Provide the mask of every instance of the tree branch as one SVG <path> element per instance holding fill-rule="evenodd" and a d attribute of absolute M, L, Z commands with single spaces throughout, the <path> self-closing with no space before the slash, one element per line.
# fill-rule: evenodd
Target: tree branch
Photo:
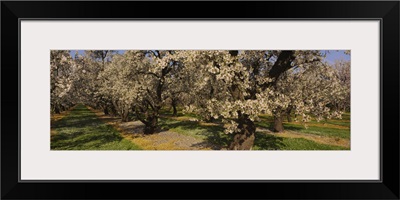
<path fill-rule="evenodd" d="M 295 51 L 282 51 L 278 57 L 276 61 L 272 67 L 268 74 L 270 78 L 273 78 L 274 80 L 273 82 L 265 83 L 261 85 L 262 89 L 264 90 L 269 87 L 276 84 L 277 81 L 281 74 L 293 67 L 291 64 L 295 58 L 295 54 L 294 56 Z"/>

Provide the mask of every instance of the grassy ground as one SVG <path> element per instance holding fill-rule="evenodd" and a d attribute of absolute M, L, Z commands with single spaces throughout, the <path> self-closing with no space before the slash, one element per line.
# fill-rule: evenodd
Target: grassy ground
<path fill-rule="evenodd" d="M 228 135 L 223 132 L 224 128 L 217 124 L 204 124 L 203 126 L 201 122 L 187 121 L 182 121 L 172 120 L 168 118 L 160 118 L 160 124 L 162 128 L 179 133 L 186 135 L 203 139 L 203 140 L 217 145 L 221 148 L 228 146 L 232 140 L 232 135 Z M 345 150 L 349 148 L 344 147 L 331 145 L 321 144 L 316 142 L 301 138 L 292 138 L 280 137 L 279 134 L 275 135 L 267 134 L 261 132 L 257 132 L 255 144 L 253 149 L 256 150 Z"/>
<path fill-rule="evenodd" d="M 255 150 L 346 150 L 349 148 L 338 146 L 322 144 L 302 138 L 288 138 L 270 135 L 264 134 L 257 134 L 256 137 L 257 138 L 255 142 L 254 149 Z"/>
<path fill-rule="evenodd" d="M 224 150 L 231 143 L 233 135 L 224 133 L 224 126 L 218 121 L 208 123 L 199 121 L 199 116 L 192 114 L 183 114 L 180 111 L 177 117 L 172 116 L 170 111 L 163 110 L 159 123 L 163 131 L 159 133 L 148 136 L 140 134 L 142 125 L 139 121 L 122 123 L 119 119 L 108 116 L 103 116 L 102 112 L 94 110 L 90 110 L 86 107 L 82 105 L 78 105 L 57 120 L 52 122 L 51 150 L 134 150 L 138 149 L 153 150 L 202 150 L 219 149 Z M 277 134 L 271 132 L 269 129 L 273 121 L 271 116 L 264 115 L 260 116 L 261 121 L 257 122 L 257 127 L 256 138 L 253 150 L 346 150 L 350 149 L 350 114 L 347 113 L 340 119 L 318 122 L 313 121 L 308 124 L 308 129 L 301 124 L 294 122 L 283 122 L 286 132 Z"/>
<path fill-rule="evenodd" d="M 308 123 L 307 124 L 307 128 L 299 122 L 284 122 L 284 126 L 285 130 L 289 130 L 307 134 L 312 134 L 321 136 L 332 137 L 342 138 L 346 139 L 350 139 L 350 113 L 346 113 L 342 115 L 342 119 L 332 119 L 318 122 L 314 120 Z M 265 128 L 270 128 L 273 121 L 272 116 L 260 115 L 261 121 L 256 123 L 258 127 Z"/>
<path fill-rule="evenodd" d="M 116 131 L 113 127 L 102 122 L 96 117 L 96 115 L 83 105 L 78 105 L 60 120 L 53 122 L 51 127 L 54 134 L 51 137 L 51 149 L 54 150 L 136 150 L 140 149 L 137 145 L 123 138 L 118 131 Z"/>
<path fill-rule="evenodd" d="M 228 135 L 223 133 L 224 128 L 218 124 L 207 123 L 203 123 L 196 121 L 192 121 L 172 119 L 169 117 L 164 117 L 160 119 L 160 125 L 162 129 L 171 131 L 201 139 L 206 142 L 215 145 L 219 149 L 228 146 L 232 138 L 232 135 Z"/>

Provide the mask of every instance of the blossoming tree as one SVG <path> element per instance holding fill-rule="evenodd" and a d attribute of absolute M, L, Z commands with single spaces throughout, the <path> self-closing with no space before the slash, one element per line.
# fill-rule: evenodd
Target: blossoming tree
<path fill-rule="evenodd" d="M 85 51 L 85 55 L 76 55 L 73 60 L 68 51 L 51 51 L 51 81 L 52 109 L 56 112 L 74 102 L 82 102 L 95 108 L 104 110 L 105 115 L 110 113 L 119 115 L 123 121 L 128 121 L 133 115 L 145 125 L 143 132 L 148 135 L 159 131 L 158 121 L 162 107 L 168 103 L 172 105 L 175 115 L 178 102 L 185 107 L 185 112 L 193 112 L 202 116 L 206 120 L 221 119 L 225 128 L 225 133 L 233 135 L 233 140 L 228 149 L 235 150 L 248 150 L 252 148 L 256 135 L 256 127 L 255 122 L 259 120 L 260 113 L 273 115 L 274 121 L 271 128 L 276 132 L 284 131 L 283 122 L 286 115 L 290 121 L 295 114 L 294 120 L 300 120 L 304 125 L 313 118 L 317 121 L 341 116 L 342 112 L 349 106 L 350 82 L 350 63 L 343 62 L 337 63 L 332 67 L 322 60 L 324 56 L 320 51 L 314 50 L 203 50 L 131 50 L 117 55 L 115 51 Z"/>
<path fill-rule="evenodd" d="M 70 93 L 73 80 L 72 80 L 71 76 L 73 73 L 73 61 L 69 51 L 63 50 L 52 50 L 50 56 L 50 84 L 51 104 L 51 108 L 54 113 L 59 113 L 67 109 L 72 105 L 71 100 L 69 93 Z"/>
<path fill-rule="evenodd" d="M 228 148 L 238 150 L 251 149 L 254 143 L 256 127 L 255 122 L 261 113 L 273 114 L 275 119 L 273 130 L 278 132 L 283 131 L 282 120 L 282 113 L 290 107 L 298 115 L 302 116 L 303 122 L 310 121 L 310 116 L 314 116 L 318 119 L 325 117 L 339 116 L 340 113 L 331 112 L 327 106 L 329 99 L 335 96 L 337 90 L 330 90 L 338 86 L 333 78 L 333 72 L 321 61 L 322 57 L 319 51 L 179 51 L 177 56 L 184 63 L 185 69 L 191 71 L 197 75 L 193 78 L 192 91 L 195 102 L 188 106 L 186 110 L 212 116 L 214 118 L 222 118 L 226 125 L 226 133 L 234 134 L 234 139 Z M 305 90 L 309 93 L 301 93 Z"/>

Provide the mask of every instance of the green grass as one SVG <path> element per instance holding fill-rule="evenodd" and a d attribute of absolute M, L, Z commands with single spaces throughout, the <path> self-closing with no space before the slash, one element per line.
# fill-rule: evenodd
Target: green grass
<path fill-rule="evenodd" d="M 329 124 L 342 126 L 348 128 L 350 128 L 350 121 L 348 120 L 335 119 L 333 120 L 324 121 L 321 123 L 325 123 Z"/>
<path fill-rule="evenodd" d="M 52 128 L 57 133 L 51 137 L 51 150 L 136 150 L 141 148 L 130 141 L 123 138 L 117 130 L 110 125 L 104 123 L 91 111 L 83 105 L 77 105 L 67 116 L 52 124 Z M 169 118 L 171 115 L 164 111 L 163 113 L 165 117 L 159 118 L 159 125 L 164 130 L 169 130 L 181 134 L 201 139 L 205 142 L 213 145 L 213 149 L 227 148 L 233 139 L 233 134 L 225 134 L 222 124 L 207 125 L 194 121 L 180 121 Z M 279 137 L 279 135 L 274 135 L 256 132 L 256 138 L 253 150 L 346 150 L 347 148 L 337 146 L 322 144 L 309 140 L 301 138 L 293 138 Z M 348 139 L 350 138 L 350 130 L 345 128 L 337 128 L 318 126 L 309 126 L 308 130 L 299 124 L 289 123 L 285 122 L 284 126 L 286 130 L 292 130 L 297 132 L 332 137 L 338 137 Z M 330 120 L 323 123 L 338 125 L 345 127 L 350 126 L 350 113 L 344 115 L 342 120 Z M 273 117 L 266 115 L 261 115 L 261 121 L 256 123 L 257 127 L 270 128 Z M 198 118 L 198 116 L 191 114 L 182 115 L 180 112 L 178 116 L 182 116 Z"/>
<path fill-rule="evenodd" d="M 220 125 L 210 126 L 201 126 L 198 122 L 184 121 L 177 121 L 166 118 L 160 118 L 160 124 L 162 128 L 176 132 L 181 134 L 188 135 L 193 137 L 200 138 L 212 144 L 214 144 L 220 147 L 227 147 L 231 143 L 233 135 L 228 133 L 228 135 L 223 132 L 224 128 Z M 306 139 L 300 138 L 285 138 L 258 132 L 256 134 L 256 138 L 253 150 L 346 150 L 346 148 L 337 146 L 321 144 Z"/>
<path fill-rule="evenodd" d="M 284 123 L 284 127 L 286 130 L 290 130 L 302 133 L 312 134 L 317 135 L 331 137 L 337 137 L 347 139 L 351 138 L 350 137 L 350 130 L 348 129 L 341 129 L 324 127 L 310 126 L 306 129 L 303 125 L 299 124 Z"/>
<path fill-rule="evenodd" d="M 334 119 L 318 122 L 313 119 L 309 125 L 308 123 L 308 128 L 305 128 L 302 124 L 298 124 L 291 122 L 284 122 L 284 129 L 293 131 L 301 133 L 311 134 L 329 137 L 335 137 L 339 138 L 350 139 L 350 115 L 351 114 L 347 113 L 342 116 L 344 119 Z M 256 122 L 257 127 L 265 128 L 270 129 L 273 122 L 273 117 L 263 115 L 259 117 L 262 121 Z M 324 122 L 326 124 L 338 125 L 343 127 L 342 128 L 324 127 L 323 126 Z M 311 123 L 317 123 L 319 126 L 314 125 Z"/>
<path fill-rule="evenodd" d="M 335 125 L 337 125 L 345 127 L 350 128 L 350 122 L 343 121 L 337 120 L 330 120 L 322 123 L 325 123 Z"/>
<path fill-rule="evenodd" d="M 263 133 L 257 133 L 255 143 L 253 149 L 256 150 L 349 150 L 348 148 L 337 146 L 322 144 L 316 142 L 301 138 L 290 138 L 278 137 L 276 136 Z"/>
<path fill-rule="evenodd" d="M 337 125 L 345 127 L 350 128 L 350 113 L 345 113 L 343 114 L 342 115 L 342 119 L 335 119 L 323 120 L 319 122 L 318 122 L 315 120 L 310 121 L 316 123 L 321 123 L 321 124 L 325 123 L 328 124 Z"/>
<path fill-rule="evenodd" d="M 91 111 L 86 107 L 82 105 L 78 105 L 66 116 L 60 120 L 51 125 L 54 130 L 57 133 L 51 137 L 51 149 L 54 150 L 138 150 L 141 148 L 130 141 L 123 138 L 118 131 L 111 126 L 104 123 Z"/>
<path fill-rule="evenodd" d="M 214 125 L 202 126 L 199 122 L 191 121 L 178 121 L 166 118 L 160 118 L 159 123 L 162 129 L 171 131 L 185 135 L 190 136 L 201 139 L 211 144 L 222 147 L 230 143 L 232 136 L 231 134 L 228 135 L 223 132 L 224 128 L 219 125 Z"/>

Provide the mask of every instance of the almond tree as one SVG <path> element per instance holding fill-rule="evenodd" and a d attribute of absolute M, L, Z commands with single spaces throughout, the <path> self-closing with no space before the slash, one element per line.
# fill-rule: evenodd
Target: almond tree
<path fill-rule="evenodd" d="M 143 65 L 147 64 L 141 59 L 138 59 L 136 63 L 129 63 L 127 57 L 128 56 L 136 56 L 141 57 L 140 53 L 136 52 L 132 53 L 127 51 L 124 55 L 118 55 L 113 57 L 113 62 L 106 66 L 103 71 L 100 72 L 99 77 L 101 81 L 99 92 L 106 100 L 110 101 L 116 110 L 122 121 L 125 122 L 129 120 L 129 114 L 134 106 L 140 99 L 141 90 L 143 86 L 138 79 L 136 72 L 136 68 L 140 67 L 137 65 Z"/>
<path fill-rule="evenodd" d="M 255 77 L 259 75 L 254 73 L 253 66 L 246 66 L 241 63 L 241 55 L 238 55 L 238 51 L 180 51 L 179 56 L 183 61 L 185 68 L 189 69 L 196 74 L 193 81 L 193 97 L 197 102 L 187 107 L 187 111 L 193 111 L 204 115 L 209 115 L 214 118 L 222 118 L 226 124 L 226 133 L 234 133 L 234 140 L 229 149 L 250 149 L 253 145 L 255 137 L 255 126 L 254 121 L 260 112 L 270 112 L 267 102 L 269 97 L 268 93 L 272 91 L 267 87 L 262 91 L 256 91 L 257 88 L 252 88 Z M 261 83 L 269 83 L 270 79 L 259 76 L 259 81 L 264 81 Z"/>
<path fill-rule="evenodd" d="M 103 80 L 99 78 L 99 74 L 103 71 L 106 66 L 112 62 L 112 58 L 115 54 L 115 51 L 107 50 L 103 51 L 91 50 L 86 50 L 84 54 L 80 55 L 76 54 L 74 60 L 76 67 L 74 75 L 74 85 L 73 85 L 75 97 L 81 102 L 94 108 L 98 109 L 103 110 L 106 115 L 110 114 L 116 114 L 115 109 L 107 97 L 108 94 L 103 94 L 99 92 L 101 84 Z"/>
<path fill-rule="evenodd" d="M 312 65 L 306 68 L 290 69 L 283 74 L 277 82 L 274 91 L 274 95 L 270 98 L 273 100 L 271 104 L 274 110 L 279 110 L 280 112 L 274 112 L 275 122 L 274 120 L 273 130 L 277 132 L 283 131 L 282 117 L 282 113 L 287 113 L 288 116 L 294 111 L 296 121 L 301 120 L 304 125 L 313 117 L 318 121 L 325 119 L 337 118 L 341 117 L 342 112 L 329 109 L 332 102 L 338 101 L 344 99 L 346 91 L 345 89 L 337 77 L 337 71 L 328 65 L 323 63 Z M 276 120 L 278 117 L 279 121 Z"/>
<path fill-rule="evenodd" d="M 260 114 L 270 114 L 274 116 L 273 130 L 278 132 L 283 131 L 283 116 L 293 112 L 305 123 L 313 117 L 318 120 L 334 117 L 340 117 L 340 110 L 330 110 L 332 106 L 347 99 L 344 94 L 350 94 L 339 80 L 347 80 L 347 76 L 343 75 L 322 61 L 323 55 L 318 51 L 267 51 L 263 50 L 251 51 L 244 50 L 218 51 L 190 50 L 174 51 L 144 50 L 142 51 L 127 51 L 122 55 L 113 56 L 106 51 L 86 51 L 84 56 L 76 56 L 75 60 L 71 59 L 68 51 L 51 52 L 52 64 L 52 105 L 53 109 L 59 109 L 62 102 L 67 102 L 67 97 L 75 96 L 81 101 L 96 108 L 102 108 L 106 114 L 110 110 L 121 116 L 122 121 L 128 121 L 130 113 L 135 114 L 136 118 L 145 124 L 144 133 L 149 134 L 159 131 L 158 122 L 161 108 L 169 99 L 175 108 L 178 101 L 185 105 L 186 112 L 195 112 L 201 115 L 206 119 L 216 119 L 221 118 L 225 125 L 225 132 L 234 134 L 230 149 L 241 150 L 251 149 L 254 143 L 256 127 L 255 122 Z"/>
<path fill-rule="evenodd" d="M 323 67 L 322 57 L 319 51 L 178 51 L 177 56 L 185 66 L 185 70 L 192 71 L 195 75 L 192 82 L 192 90 L 195 103 L 187 106 L 187 110 L 211 116 L 215 118 L 222 118 L 226 125 L 225 133 L 234 133 L 234 138 L 229 147 L 230 149 L 241 150 L 251 149 L 254 143 L 256 127 L 254 121 L 258 119 L 259 114 L 264 113 L 275 115 L 275 129 L 278 125 L 282 125 L 282 112 L 291 104 L 295 105 L 297 114 L 304 116 L 304 120 L 308 120 L 307 116 L 315 116 L 320 117 L 325 115 L 328 117 L 332 116 L 324 103 L 316 105 L 312 103 L 304 104 L 305 99 L 297 99 L 297 101 L 289 101 L 290 99 L 285 97 L 285 89 L 288 85 L 295 84 L 304 84 L 308 82 L 290 82 L 296 78 L 286 79 L 289 70 L 292 70 L 294 74 L 301 74 L 312 71 Z M 316 91 L 320 95 L 308 96 L 311 98 L 324 99 L 320 93 Z M 328 87 L 320 91 L 326 92 Z M 306 85 L 300 88 L 307 89 Z M 326 80 L 324 78 L 317 80 Z M 318 84 L 316 80 L 314 84 Z"/>
<path fill-rule="evenodd" d="M 144 52 L 145 58 L 149 61 L 145 61 L 146 65 L 137 65 L 136 71 L 138 83 L 143 89 L 138 94 L 137 102 L 134 107 L 136 116 L 141 122 L 145 124 L 144 133 L 149 134 L 159 131 L 158 122 L 160 115 L 160 111 L 166 100 L 171 97 L 173 98 L 177 95 L 177 91 L 173 91 L 174 87 L 170 87 L 175 81 L 179 80 L 178 72 L 182 65 L 176 60 L 174 51 L 167 51 L 152 50 Z M 135 63 L 136 59 L 129 61 Z"/>
<path fill-rule="evenodd" d="M 52 50 L 50 53 L 50 77 L 51 79 L 50 83 L 51 103 L 51 108 L 54 113 L 59 113 L 69 108 L 72 104 L 70 100 L 70 94 L 72 84 L 72 80 L 71 76 L 73 71 L 73 63 L 72 58 L 69 51 L 65 50 Z"/>
<path fill-rule="evenodd" d="M 333 64 L 333 68 L 337 70 L 337 77 L 344 88 L 343 95 L 345 97 L 336 99 L 332 103 L 334 107 L 334 109 L 342 111 L 349 111 L 350 109 L 350 103 L 351 79 L 350 72 L 351 74 L 350 67 L 350 61 L 338 60 Z"/>
<path fill-rule="evenodd" d="M 180 66 L 178 62 L 174 60 L 174 51 L 164 51 L 152 50 L 150 51 L 127 51 L 121 56 L 115 57 L 113 62 L 106 69 L 100 78 L 104 80 L 102 86 L 102 94 L 108 94 L 121 116 L 123 121 L 128 120 L 128 113 L 132 110 L 135 114 L 136 118 L 145 124 L 144 133 L 149 134 L 159 131 L 158 122 L 160 111 L 167 98 L 171 98 L 177 91 L 169 90 L 174 81 L 179 80 L 177 76 L 177 71 Z M 174 72 L 174 76 L 170 75 Z"/>
<path fill-rule="evenodd" d="M 96 79 L 91 82 L 96 83 L 97 86 L 94 87 L 95 95 L 92 97 L 96 100 L 95 107 L 100 109 L 103 110 L 104 114 L 108 115 L 111 110 L 111 114 L 115 114 L 115 109 L 112 104 L 107 97 L 107 95 L 101 95 L 99 91 L 98 93 L 99 85 L 100 85 L 102 80 L 99 79 L 98 76 L 101 71 L 103 71 L 107 64 L 109 64 L 112 60 L 112 59 L 116 52 L 115 50 L 86 50 L 85 53 L 86 54 L 88 58 L 90 58 L 89 62 L 91 62 L 92 66 L 97 66 L 98 68 L 93 75 Z"/>

